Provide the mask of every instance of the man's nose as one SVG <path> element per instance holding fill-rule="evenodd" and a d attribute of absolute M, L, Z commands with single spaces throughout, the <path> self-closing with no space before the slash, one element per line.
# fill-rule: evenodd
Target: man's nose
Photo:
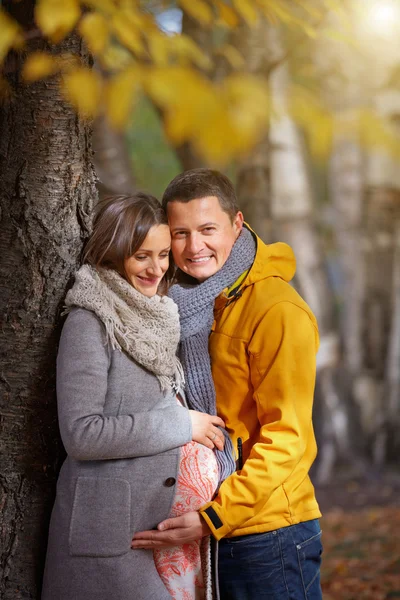
<path fill-rule="evenodd" d="M 186 251 L 191 254 L 195 255 L 200 252 L 203 248 L 204 245 L 200 237 L 196 234 L 192 234 L 187 238 L 186 245 Z"/>

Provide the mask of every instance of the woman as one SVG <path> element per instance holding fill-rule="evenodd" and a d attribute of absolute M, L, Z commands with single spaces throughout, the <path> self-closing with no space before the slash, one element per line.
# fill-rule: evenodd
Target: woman
<path fill-rule="evenodd" d="M 76 280 L 66 299 L 68 315 L 62 332 L 57 363 L 57 395 L 60 432 L 68 456 L 61 469 L 50 527 L 42 600 L 161 600 L 205 597 L 198 547 L 189 549 L 184 570 L 168 563 L 168 556 L 162 552 L 157 555 L 157 568 L 151 551 L 130 549 L 134 531 L 154 528 L 161 520 L 185 510 L 184 505 L 189 498 L 188 510 L 209 500 L 217 487 L 218 471 L 212 448 L 223 449 L 222 419 L 188 409 L 181 401 L 182 371 L 176 353 L 179 336 L 179 318 L 174 301 L 158 293 L 168 285 L 169 271 L 170 234 L 165 215 L 156 199 L 141 193 L 131 197 L 115 196 L 100 203 L 95 217 L 93 232 L 87 244 L 83 265 L 76 275 Z"/>

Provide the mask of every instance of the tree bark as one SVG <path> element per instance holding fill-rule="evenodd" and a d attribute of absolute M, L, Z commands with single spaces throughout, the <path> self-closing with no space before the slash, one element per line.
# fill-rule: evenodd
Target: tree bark
<path fill-rule="evenodd" d="M 397 218 L 395 228 L 395 237 L 394 241 L 395 245 L 393 263 L 392 307 L 392 322 L 390 331 L 385 372 L 385 393 L 386 405 L 387 441 L 384 459 L 396 461 L 399 453 L 400 447 L 399 431 L 400 427 L 400 318 L 400 219 Z"/>
<path fill-rule="evenodd" d="M 115 194 L 123 194 L 128 195 L 134 193 L 135 189 L 135 182 L 132 165 L 124 133 L 112 129 L 106 117 L 102 116 L 96 119 L 93 125 L 93 146 L 94 154 L 93 161 L 98 181 L 97 185 L 100 199 Z"/>
<path fill-rule="evenodd" d="M 367 271 L 364 314 L 365 326 L 363 338 L 366 350 L 364 369 L 374 382 L 373 393 L 364 398 L 369 410 L 364 420 L 364 426 L 369 434 L 374 464 L 379 468 L 387 462 L 389 450 L 398 434 L 393 427 L 395 425 L 393 408 L 398 406 L 397 394 L 399 374 L 399 358 L 397 337 L 399 314 L 398 286 L 399 252 L 398 246 L 399 242 L 398 234 L 400 218 L 400 194 L 397 189 L 389 187 L 369 187 L 366 196 L 366 230 L 367 234 L 366 259 Z"/>
<path fill-rule="evenodd" d="M 240 206 L 244 212 L 246 220 L 253 227 L 264 242 L 269 243 L 275 240 L 274 235 L 271 207 L 271 176 L 270 153 L 270 140 L 267 133 L 262 141 L 258 143 L 255 148 L 244 157 L 236 162 L 237 178 L 237 192 Z M 245 71 L 254 75 L 267 78 L 271 64 L 276 60 L 277 56 L 276 46 L 271 38 L 272 26 L 260 17 L 258 23 L 252 27 L 243 25 L 236 29 L 232 36 L 231 44 L 238 49 L 245 62 Z"/>
<path fill-rule="evenodd" d="M 60 315 L 66 290 L 79 261 L 82 244 L 90 228 L 90 213 L 96 197 L 95 178 L 91 161 L 90 128 L 81 122 L 62 98 L 55 78 L 29 86 L 22 84 L 19 73 L 20 57 L 13 58 L 14 71 L 9 77 L 16 93 L 13 101 L 0 107 L 0 309 L 1 319 L 0 336 L 1 358 L 0 391 L 1 438 L 0 501 L 1 556 L 0 597 L 5 600 L 39 598 L 48 523 L 58 468 L 63 454 L 57 427 L 55 391 L 55 359 L 61 321 Z M 73 37 L 54 50 L 80 54 L 81 50 L 80 40 Z M 31 2 L 10 3 L 9 10 L 25 8 L 25 15 L 31 12 Z M 42 42 L 35 42 L 35 49 L 43 47 Z"/>
<path fill-rule="evenodd" d="M 297 269 L 294 283 L 296 288 L 310 306 L 317 318 L 320 336 L 320 346 L 317 358 L 317 374 L 315 424 L 319 448 L 319 457 L 316 466 L 316 476 L 320 483 L 330 479 L 334 468 L 340 458 L 358 462 L 357 452 L 351 442 L 351 412 L 338 380 L 337 373 L 339 365 L 339 338 L 332 290 L 328 277 L 325 257 L 317 226 L 314 196 L 304 142 L 297 127 L 289 115 L 288 107 L 289 73 L 287 64 L 282 64 L 271 74 L 271 88 L 272 100 L 277 116 L 271 123 L 271 163 L 272 215 L 279 238 L 292 246 L 296 255 Z M 275 34 L 276 45 L 280 46 L 279 36 Z"/>
<path fill-rule="evenodd" d="M 364 207 L 365 175 L 365 158 L 360 146 L 356 141 L 343 138 L 335 140 L 330 162 L 329 185 L 334 213 L 334 227 L 341 277 L 341 295 L 342 299 L 341 318 L 341 334 L 343 350 L 343 360 L 353 377 L 360 374 L 364 363 L 365 347 L 363 340 L 364 323 L 363 316 L 365 300 L 366 267 L 365 258 Z"/>

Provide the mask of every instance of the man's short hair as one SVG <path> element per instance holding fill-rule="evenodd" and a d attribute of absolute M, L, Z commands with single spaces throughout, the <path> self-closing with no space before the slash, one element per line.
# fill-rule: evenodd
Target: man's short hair
<path fill-rule="evenodd" d="M 232 183 L 226 176 L 218 171 L 205 168 L 198 168 L 185 171 L 174 178 L 167 187 L 162 198 L 162 206 L 166 211 L 168 203 L 175 201 L 185 203 L 195 199 L 213 196 L 217 197 L 222 210 L 228 214 L 232 221 L 236 215 L 239 209 L 236 194 Z"/>

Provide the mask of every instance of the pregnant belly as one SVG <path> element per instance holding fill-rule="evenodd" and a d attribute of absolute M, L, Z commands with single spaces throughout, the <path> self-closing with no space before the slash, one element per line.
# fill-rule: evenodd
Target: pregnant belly
<path fill-rule="evenodd" d="M 175 501 L 171 513 L 171 517 L 180 515 L 193 510 L 197 511 L 200 507 L 213 498 L 218 484 L 218 467 L 214 451 L 196 442 L 192 441 L 182 447 L 181 452 L 180 465 L 176 490 Z"/>
<path fill-rule="evenodd" d="M 154 550 L 155 565 L 160 576 L 171 596 L 175 600 L 205 600 L 211 590 L 206 591 L 205 581 L 211 582 L 211 561 L 209 538 L 204 537 L 202 541 L 198 540 L 178 546 Z M 196 511 L 207 502 L 213 498 L 218 484 L 218 465 L 213 451 L 198 443 L 193 441 L 181 447 L 180 465 L 177 483 L 175 500 L 169 517 L 176 517 L 190 511 Z"/>

